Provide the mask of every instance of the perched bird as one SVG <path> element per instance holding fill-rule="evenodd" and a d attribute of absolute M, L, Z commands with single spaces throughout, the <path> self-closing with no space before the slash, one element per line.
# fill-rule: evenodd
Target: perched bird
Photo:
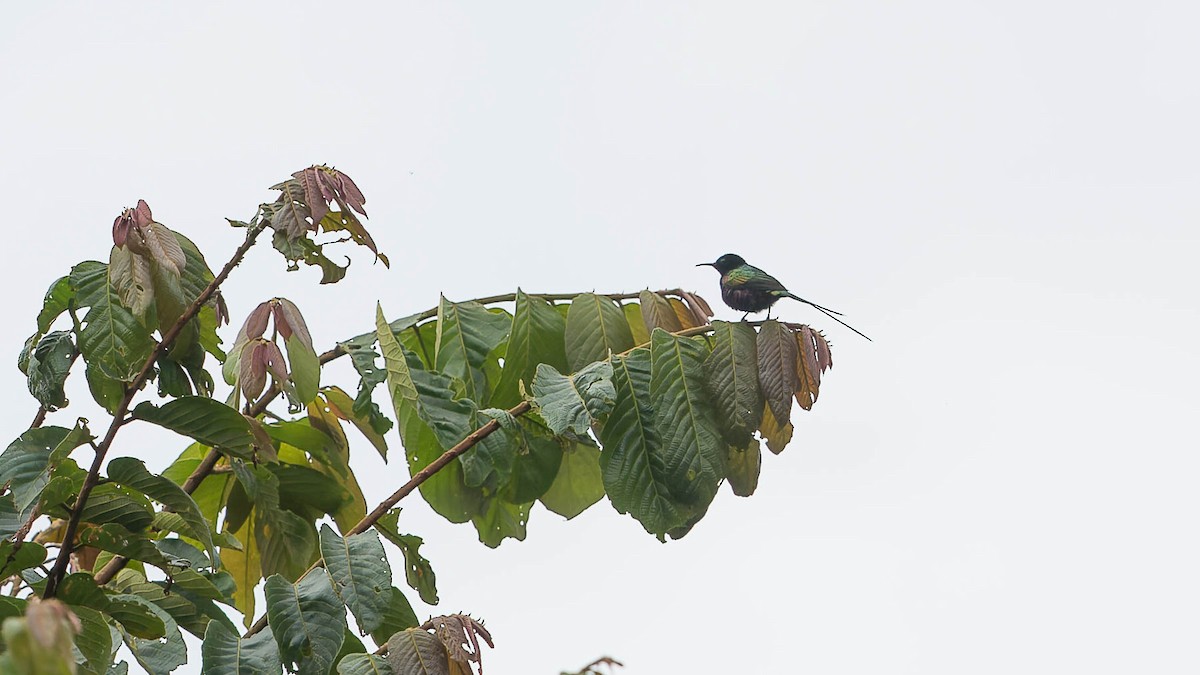
<path fill-rule="evenodd" d="M 718 258 L 715 262 L 698 264 L 697 266 L 711 266 L 721 273 L 720 285 L 723 302 L 735 310 L 746 312 L 743 321 L 751 313 L 767 310 L 770 319 L 770 307 L 783 297 L 791 298 L 812 306 L 866 339 L 871 340 L 867 336 L 835 316 L 841 314 L 800 297 L 790 292 L 775 278 L 759 268 L 750 265 L 739 255 L 728 253 Z"/>

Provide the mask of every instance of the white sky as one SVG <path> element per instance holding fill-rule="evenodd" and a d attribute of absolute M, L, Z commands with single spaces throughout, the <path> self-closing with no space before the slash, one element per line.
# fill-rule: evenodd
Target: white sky
<path fill-rule="evenodd" d="M 538 507 L 525 541 L 487 550 L 470 527 L 445 524 L 420 500 L 406 501 L 401 527 L 425 537 L 444 601 L 417 613 L 465 611 L 484 617 L 497 642 L 485 658 L 489 675 L 555 675 L 607 653 L 626 662 L 628 675 L 692 672 L 931 673 L 1196 672 L 1200 615 L 1197 410 L 1200 129 L 1198 6 L 1191 2 L 1141 2 L 444 3 L 6 3 L 0 19 L 0 178 L 9 208 L 8 290 L 1 343 L 14 361 L 49 283 L 80 259 L 106 259 L 113 215 L 144 197 L 159 220 L 195 239 L 217 268 L 241 239 L 222 219 L 250 217 L 270 185 L 314 161 L 334 164 L 353 175 L 368 197 L 369 227 L 395 264 L 390 272 L 358 253 L 345 283 L 319 288 L 315 270 L 286 275 L 275 251 L 255 250 L 225 289 L 236 321 L 262 299 L 283 294 L 300 304 L 321 347 L 370 328 L 377 298 L 392 317 L 433 306 L 440 291 L 457 300 L 522 288 L 535 293 L 685 286 L 718 301 L 715 274 L 694 264 L 735 250 L 807 298 L 839 310 L 876 341 L 869 344 L 799 304 L 780 306 L 785 318 L 813 322 L 834 340 L 835 364 L 813 413 L 798 413 L 797 441 L 780 457 L 768 456 L 757 495 L 744 501 L 723 490 L 706 519 L 684 540 L 662 545 L 603 501 L 570 524 Z M 378 501 L 408 476 L 398 449 L 386 468 L 364 442 L 354 449 L 369 503 Z M 36 410 L 13 366 L 1 372 L 7 438 L 16 438 Z M 131 428 L 116 449 L 163 467 L 185 443 Z M 79 386 L 58 423 L 100 415 Z M 356 380 L 341 366 L 327 377 L 351 390 Z"/>

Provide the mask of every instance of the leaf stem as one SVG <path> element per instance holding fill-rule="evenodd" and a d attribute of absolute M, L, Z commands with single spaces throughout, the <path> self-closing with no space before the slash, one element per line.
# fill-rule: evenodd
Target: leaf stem
<path fill-rule="evenodd" d="M 81 487 L 64 532 L 62 547 L 47 582 L 43 598 L 54 597 L 59 583 L 66 575 L 81 517 L 91 491 L 98 483 L 105 456 L 119 430 L 123 425 L 133 399 L 147 381 L 159 356 L 167 351 L 188 323 L 214 294 L 254 244 L 258 236 L 265 227 L 265 223 L 259 223 L 248 228 L 244 240 L 221 270 L 162 337 L 161 341 L 154 347 L 139 371 L 125 389 L 125 393 L 101 442 L 95 446 L 95 456 Z"/>

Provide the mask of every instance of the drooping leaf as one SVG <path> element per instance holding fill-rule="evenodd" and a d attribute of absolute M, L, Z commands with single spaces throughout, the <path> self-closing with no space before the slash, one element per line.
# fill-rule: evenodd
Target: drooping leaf
<path fill-rule="evenodd" d="M 293 585 L 277 574 L 266 580 L 264 590 L 268 621 L 276 637 L 282 659 L 286 667 L 303 675 L 325 675 L 334 667 L 334 660 L 344 639 L 346 628 L 345 609 L 335 593 L 327 575 L 319 572 L 308 575 Z"/>
<path fill-rule="evenodd" d="M 81 514 L 82 522 L 98 524 L 115 523 L 134 533 L 141 532 L 147 529 L 153 521 L 153 510 L 149 502 L 136 491 L 123 488 L 113 483 L 102 483 L 92 490 Z M 66 513 L 57 515 L 66 516 Z"/>
<path fill-rule="evenodd" d="M 391 579 L 391 569 L 378 534 L 372 531 L 343 538 L 327 525 L 322 525 L 320 532 L 320 544 L 327 571 L 337 594 L 354 615 L 361 629 L 368 633 L 375 631 L 382 624 L 385 610 L 390 599 Z"/>
<path fill-rule="evenodd" d="M 794 332 L 798 347 L 798 356 L 796 364 L 796 384 L 795 397 L 798 404 L 805 410 L 810 410 L 818 398 L 822 372 L 832 365 L 828 344 L 820 333 L 807 326 L 802 326 Z"/>
<path fill-rule="evenodd" d="M 47 552 L 43 546 L 35 542 L 26 542 L 18 544 L 8 540 L 0 541 L 0 579 L 5 579 L 27 569 L 35 567 L 43 563 L 46 559 Z"/>
<path fill-rule="evenodd" d="M 104 617 L 99 611 L 86 607 L 74 606 L 70 609 L 80 621 L 81 630 L 74 640 L 76 646 L 83 657 L 85 666 L 98 673 L 106 672 L 111 660 L 111 655 L 114 648 L 114 640 L 109 626 Z"/>
<path fill-rule="evenodd" d="M 64 388 L 64 384 L 77 353 L 69 331 L 54 331 L 42 337 L 30 354 L 27 367 L 27 383 L 29 391 L 40 404 L 50 412 L 67 405 L 67 399 Z"/>
<path fill-rule="evenodd" d="M 291 370 L 291 379 L 295 387 L 297 396 L 301 404 L 306 404 L 314 399 L 319 388 L 320 368 L 318 356 L 311 346 L 305 345 L 297 333 L 285 340 L 285 345 Z"/>
<path fill-rule="evenodd" d="M 794 389 L 795 391 L 798 348 L 796 340 L 789 329 L 776 321 L 768 320 L 761 325 L 757 340 L 757 355 L 759 380 L 767 406 L 772 412 L 775 420 L 785 425 L 789 420 Z"/>
<path fill-rule="evenodd" d="M 256 472 L 258 491 L 252 515 L 254 523 L 254 535 L 259 547 L 263 575 L 280 574 L 289 579 L 295 579 L 305 572 L 317 554 L 318 548 L 317 533 L 312 521 L 280 506 L 282 502 L 279 477 L 274 472 L 259 468 Z"/>
<path fill-rule="evenodd" d="M 188 526 L 188 535 L 198 540 L 204 545 L 214 564 L 219 567 L 219 559 L 208 522 L 191 496 L 170 480 L 161 476 L 150 473 L 141 461 L 131 457 L 119 457 L 110 461 L 108 467 L 109 480 L 136 490 L 162 504 L 181 516 Z"/>
<path fill-rule="evenodd" d="M 43 306 L 37 317 L 38 333 L 46 333 L 55 320 L 68 309 L 75 295 L 75 291 L 71 286 L 69 276 L 64 276 L 56 280 L 49 288 L 44 297 Z"/>
<path fill-rule="evenodd" d="M 136 595 L 129 595 L 129 600 L 143 602 L 145 607 L 158 616 L 165 624 L 165 636 L 159 639 L 147 639 L 136 637 L 128 633 L 123 633 L 124 642 L 144 670 L 150 675 L 166 675 L 187 662 L 187 649 L 176 621 L 166 610 Z"/>
<path fill-rule="evenodd" d="M 446 649 L 441 641 L 428 632 L 417 628 L 412 628 L 396 634 L 388 641 L 388 661 L 394 673 L 406 675 L 451 675 L 450 665 Z"/>
<path fill-rule="evenodd" d="M 155 297 L 150 260 L 124 246 L 115 246 L 111 249 L 108 269 L 109 281 L 123 305 L 132 311 L 134 315 L 146 319 L 148 310 L 155 305 Z"/>
<path fill-rule="evenodd" d="M 453 400 L 453 393 L 445 376 L 423 370 L 419 359 L 405 350 L 396 338 L 383 315 L 381 309 L 377 309 L 377 334 L 387 371 L 387 381 L 411 473 L 421 470 L 472 431 L 467 426 L 471 411 L 469 403 Z M 478 512 L 481 497 L 478 491 L 468 488 L 463 482 L 461 465 L 455 461 L 433 475 L 420 486 L 421 495 L 440 514 L 453 522 L 465 522 Z"/>
<path fill-rule="evenodd" d="M 205 397 L 194 396 L 180 398 L 169 402 L 160 407 L 156 407 L 148 402 L 141 403 L 132 411 L 133 417 L 148 421 L 191 438 L 210 447 L 220 447 L 240 456 L 247 456 L 254 441 L 249 424 L 241 414 L 232 408 L 217 401 Z"/>
<path fill-rule="evenodd" d="M 335 386 L 324 387 L 322 392 L 331 412 L 341 419 L 351 422 L 379 453 L 386 463 L 388 450 L 384 433 L 392 426 L 392 422 L 383 416 L 377 405 L 373 404 L 361 410 L 353 400 L 341 389 Z"/>
<path fill-rule="evenodd" d="M 730 446 L 728 450 L 728 482 L 735 495 L 743 497 L 750 497 L 757 487 L 761 466 L 761 450 L 758 440 L 752 438 L 747 445 L 743 447 Z"/>
<path fill-rule="evenodd" d="M 735 445 L 746 445 L 760 424 L 763 401 L 758 378 L 758 368 L 755 330 L 750 325 L 740 322 L 735 323 L 718 321 L 713 322 L 712 351 L 705 361 L 706 383 L 726 441 Z"/>
<path fill-rule="evenodd" d="M 482 544 L 492 548 L 498 547 L 507 537 L 521 541 L 525 540 L 527 523 L 532 504 L 513 504 L 492 495 L 486 499 L 480 513 L 471 519 Z"/>
<path fill-rule="evenodd" d="M 72 272 L 72 283 L 76 285 L 77 295 L 82 305 L 85 300 L 91 301 L 90 308 L 82 320 L 83 328 L 78 337 L 78 349 L 88 363 L 97 366 L 103 374 L 115 380 L 127 382 L 132 380 L 152 352 L 153 342 L 147 329 L 128 308 L 122 305 L 115 291 L 108 282 L 107 274 L 101 276 L 94 274 L 75 274 L 82 266 L 77 266 Z"/>
<path fill-rule="evenodd" d="M 513 504 L 527 503 L 537 499 L 548 491 L 558 475 L 563 456 L 564 440 L 553 436 L 541 423 L 535 420 L 535 413 L 529 413 L 521 417 L 511 435 L 517 447 L 517 452 L 508 484 L 501 491 L 501 497 Z"/>
<path fill-rule="evenodd" d="M 214 621 L 209 623 L 201 648 L 203 665 L 201 671 L 202 675 L 267 675 L 283 673 L 283 666 L 279 654 L 279 649 L 272 631 L 269 627 L 250 637 L 244 639 L 218 622 Z"/>
<path fill-rule="evenodd" d="M 85 375 L 90 392 L 97 403 L 104 409 L 111 414 L 115 413 L 125 393 L 125 383 L 107 376 L 99 367 L 89 363 L 85 369 Z"/>
<path fill-rule="evenodd" d="M 463 477 L 466 485 L 473 488 L 483 486 L 491 490 L 507 483 L 511 475 L 517 454 L 516 440 L 510 433 L 503 431 L 499 433 L 492 433 L 480 439 L 470 451 L 458 457 L 463 470 Z M 472 431 L 481 427 L 494 419 L 503 420 L 505 416 L 512 417 L 504 410 L 490 409 L 486 411 L 472 412 L 467 425 Z"/>
<path fill-rule="evenodd" d="M 531 389 L 536 407 L 551 430 L 557 434 L 572 432 L 581 436 L 587 433 L 592 423 L 601 420 L 612 407 L 616 394 L 612 381 L 612 365 L 607 362 L 596 362 L 569 376 L 564 376 L 548 365 L 539 364 Z"/>
<path fill-rule="evenodd" d="M 647 330 L 646 325 L 640 304 L 631 302 L 622 304 L 622 311 L 625 316 L 634 340 L 634 346 L 648 345 L 650 338 L 650 332 Z"/>
<path fill-rule="evenodd" d="M 397 529 L 399 509 L 393 509 L 380 518 L 376 525 L 376 529 L 393 544 L 400 548 L 405 560 L 404 566 L 407 584 L 419 593 L 421 600 L 427 604 L 434 605 L 438 603 L 436 584 L 436 576 L 429 561 L 418 552 L 423 542 L 422 538 L 409 534 L 400 534 Z"/>
<path fill-rule="evenodd" d="M 613 360 L 614 382 L 617 393 L 615 405 L 599 435 L 602 442 L 600 462 L 605 489 L 615 509 L 622 513 L 628 513 L 638 520 L 647 531 L 660 537 L 686 520 L 687 510 L 672 497 L 669 474 L 664 458 L 662 441 L 654 408 L 651 402 L 651 359 L 649 350 L 639 348 L 620 358 Z"/>
<path fill-rule="evenodd" d="M 65 576 L 59 584 L 55 594 L 57 599 L 70 605 L 89 607 L 98 611 L 109 611 L 111 604 L 109 596 L 104 593 L 96 583 L 92 574 L 85 572 L 75 572 Z"/>
<path fill-rule="evenodd" d="M 236 584 L 236 589 L 232 597 L 234 607 L 244 615 L 244 624 L 247 628 L 254 620 L 256 600 L 255 590 L 262 577 L 262 569 L 260 545 L 254 534 L 254 523 L 252 519 L 245 520 L 239 530 L 229 533 L 243 543 L 241 550 L 222 546 L 221 556 L 225 570 L 232 576 Z"/>
<path fill-rule="evenodd" d="M 443 296 L 440 301 L 437 325 L 437 337 L 435 359 L 435 370 L 462 381 L 466 387 L 465 395 L 481 405 L 487 405 L 493 383 L 489 383 L 484 371 L 484 364 L 492 353 L 508 336 L 510 323 L 506 315 L 489 311 L 483 306 L 473 302 L 457 303 L 450 302 Z"/>
<path fill-rule="evenodd" d="M 15 499 L 16 510 L 23 512 L 36 501 L 49 481 L 51 472 L 60 460 L 66 457 L 72 450 L 88 440 L 91 436 L 86 427 L 81 425 L 71 429 L 54 426 L 48 426 L 29 429 L 10 444 L 0 457 L 0 485 L 8 484 Z"/>
<path fill-rule="evenodd" d="M 167 571 L 171 571 L 170 562 L 146 535 L 132 532 L 120 524 L 113 522 L 81 528 L 78 537 L 79 545 L 92 547 L 153 565 Z"/>
<path fill-rule="evenodd" d="M 210 619 L 200 611 L 196 605 L 182 592 L 177 592 L 173 589 L 166 589 L 166 582 L 148 582 L 144 575 L 129 566 L 119 572 L 110 585 L 121 592 L 138 596 L 154 604 L 168 613 L 178 626 L 198 636 L 202 636 Z M 167 634 L 171 633 L 169 624 Z"/>
<path fill-rule="evenodd" d="M 634 338 L 624 313 L 616 303 L 609 298 L 591 293 L 579 294 L 571 303 L 567 317 L 564 337 L 570 370 L 574 372 L 593 362 L 607 360 L 610 353 L 617 354 L 634 347 Z"/>
<path fill-rule="evenodd" d="M 521 384 L 527 388 L 532 381 L 538 363 L 545 363 L 562 372 L 567 371 L 567 358 L 564 349 L 564 334 L 566 323 L 561 315 L 543 299 L 537 296 L 530 296 L 518 289 L 514 310 L 510 336 L 505 354 L 503 371 L 490 400 L 491 405 L 504 408 L 512 407 L 521 401 Z"/>
<path fill-rule="evenodd" d="M 642 316 L 647 332 L 652 333 L 655 328 L 661 328 L 668 332 L 679 332 L 683 327 L 675 310 L 667 298 L 648 290 L 643 290 L 638 297 Z"/>
<path fill-rule="evenodd" d="M 690 328 L 702 325 L 707 322 L 697 321 L 697 317 L 693 314 L 691 310 L 684 302 L 677 298 L 672 297 L 667 299 L 679 322 L 682 329 Z"/>
<path fill-rule="evenodd" d="M 568 519 L 573 518 L 601 499 L 605 493 L 599 461 L 599 449 L 589 444 L 577 443 L 564 451 L 558 474 L 554 482 L 545 494 L 541 495 L 540 500 L 547 509 Z"/>
<path fill-rule="evenodd" d="M 765 406 L 759 433 L 766 442 L 769 449 L 775 454 L 779 454 L 791 440 L 793 433 L 793 425 L 789 422 L 782 424 L 776 419 L 769 406 Z"/>
<path fill-rule="evenodd" d="M 134 637 L 150 640 L 156 640 L 167 636 L 167 623 L 160 614 L 165 612 L 140 596 L 129 594 L 114 594 L 108 601 L 104 611 L 117 621 L 125 632 Z"/>
<path fill-rule="evenodd" d="M 664 464 L 672 496 L 677 500 L 700 509 L 705 508 L 715 494 L 718 483 L 725 477 L 725 445 L 721 439 L 705 389 L 703 364 L 707 355 L 703 344 L 690 338 L 678 337 L 657 329 L 652 335 L 651 358 L 651 403 L 656 412 L 656 425 L 661 434 Z"/>

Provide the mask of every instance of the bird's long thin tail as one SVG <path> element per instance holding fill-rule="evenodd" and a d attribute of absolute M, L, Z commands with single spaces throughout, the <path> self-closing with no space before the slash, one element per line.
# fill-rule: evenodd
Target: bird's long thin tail
<path fill-rule="evenodd" d="M 830 318 L 836 321 L 869 341 L 873 341 L 863 333 L 837 317 L 842 313 L 821 306 L 789 292 L 785 292 L 783 295 L 814 307 Z"/>

